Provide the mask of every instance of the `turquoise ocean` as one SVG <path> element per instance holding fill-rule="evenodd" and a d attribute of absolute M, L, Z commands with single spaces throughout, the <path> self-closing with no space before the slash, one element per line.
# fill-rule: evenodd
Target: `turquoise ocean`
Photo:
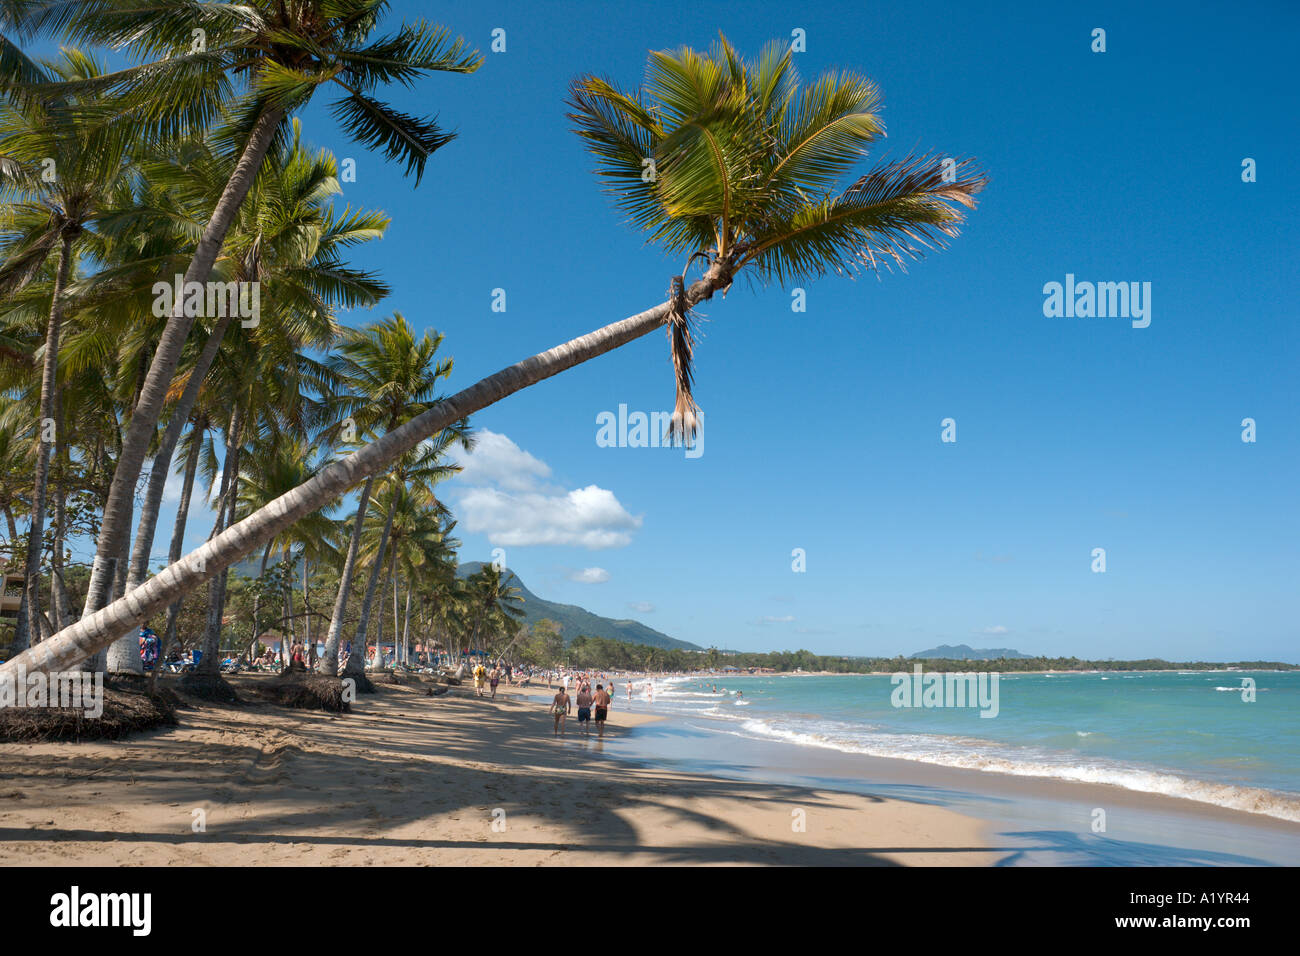
<path fill-rule="evenodd" d="M 890 699 L 896 685 L 888 675 L 673 677 L 635 684 L 633 708 L 699 718 L 715 731 L 818 748 L 1008 774 L 1116 785 L 1300 822 L 1300 672 L 1183 672 L 1004 674 L 998 678 L 998 716 L 983 719 L 977 707 L 894 707 Z M 616 704 L 626 704 L 626 683 L 617 684 Z M 1254 701 L 1242 690 L 1254 681 Z"/>

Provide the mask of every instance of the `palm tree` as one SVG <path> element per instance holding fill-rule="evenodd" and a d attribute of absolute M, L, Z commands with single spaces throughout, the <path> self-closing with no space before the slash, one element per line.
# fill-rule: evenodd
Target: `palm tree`
<path fill-rule="evenodd" d="M 47 78 L 40 66 L 28 57 L 13 38 L 23 31 L 24 0 L 0 0 L 0 31 L 0 61 L 0 94 L 11 100 L 23 97 L 30 86 L 43 82 Z M 0 163 L 0 175 L 4 172 L 3 163 Z"/>
<path fill-rule="evenodd" d="M 129 128 L 124 124 L 90 122 L 76 114 L 77 102 L 25 97 L 0 106 L 0 150 L 13 165 L 0 194 L 8 201 L 0 214 L 0 229 L 4 234 L 4 260 L 0 264 L 0 297 L 9 298 L 26 287 L 54 256 L 54 273 L 45 337 L 38 417 L 43 426 L 37 447 L 24 594 L 17 621 L 14 649 L 26 647 L 30 639 L 29 624 L 40 615 L 40 560 L 47 508 L 47 484 L 53 440 L 60 340 L 64 320 L 65 292 L 77 255 L 74 246 L 122 196 L 131 173 Z M 69 81 L 96 78 L 104 71 L 91 57 L 76 50 L 64 49 L 61 58 L 46 65 L 50 75 Z"/>
<path fill-rule="evenodd" d="M 305 439 L 282 434 L 254 448 L 240 483 L 239 500 L 240 511 L 252 513 L 308 479 L 321 467 L 317 462 L 320 448 Z M 273 544 L 279 547 L 281 560 L 288 561 L 295 553 L 301 562 L 305 612 L 311 562 L 318 560 L 337 534 L 337 524 L 325 509 L 304 517 L 276 538 Z M 286 591 L 284 613 L 292 634 L 296 636 L 291 587 Z M 304 617 L 304 641 L 311 645 L 310 614 Z M 288 662 L 287 648 L 282 641 L 282 656 L 286 666 Z"/>
<path fill-rule="evenodd" d="M 472 625 L 471 647 L 477 647 L 479 636 L 489 636 L 511 629 L 511 625 L 523 617 L 521 589 L 510 583 L 516 579 L 513 574 L 503 575 L 502 569 L 494 564 L 485 564 L 466 581 L 470 617 Z"/>
<path fill-rule="evenodd" d="M 331 322 L 334 309 L 376 305 L 388 292 L 388 286 L 373 274 L 350 267 L 344 256 L 350 247 L 382 237 L 390 221 L 383 213 L 349 208 L 336 213 L 330 202 L 340 191 L 335 157 L 326 151 L 312 152 L 301 145 L 298 120 L 293 121 L 293 140 L 275 153 L 245 201 L 214 274 L 223 280 L 256 281 L 266 290 L 267 306 L 253 337 L 264 344 L 265 326 L 284 330 L 283 342 L 323 348 L 332 342 L 336 331 Z M 127 587 L 128 591 L 145 579 L 172 456 L 184 424 L 173 415 L 155 455 L 131 558 Z M 182 170 L 171 170 L 179 190 L 196 190 L 200 196 L 219 187 L 225 176 L 221 164 L 204 157 L 190 157 Z M 181 377 L 182 393 L 202 378 L 212 363 L 207 351 L 216 351 L 233 316 L 218 318 L 193 368 Z M 130 634 L 122 636 L 110 658 L 110 670 L 134 670 L 140 666 Z M 150 287 L 157 273 L 130 262 L 122 271 Z M 153 163 L 144 167 L 153 179 L 168 180 L 168 171 Z M 293 345 L 284 354 L 286 361 L 299 362 Z M 111 271 L 103 280 L 107 284 L 119 279 Z M 328 374 L 320 368 L 311 377 Z"/>
<path fill-rule="evenodd" d="M 467 448 L 472 444 L 464 425 L 443 431 L 401 458 L 394 469 L 386 476 L 383 489 L 376 499 L 385 517 L 380 531 L 371 548 L 371 569 L 346 671 L 349 677 L 363 678 L 366 655 L 366 637 L 383 566 L 399 509 L 415 507 L 411 496 L 421 499 L 421 505 L 441 514 L 444 510 L 433 494 L 434 485 L 460 471 L 459 466 L 446 464 L 445 457 L 453 442 Z M 359 509 L 356 520 L 364 520 L 364 513 Z M 366 680 L 358 679 L 358 685 L 365 688 Z M 379 654 L 376 666 L 383 660 Z M 359 550 L 358 557 L 365 557 Z"/>
<path fill-rule="evenodd" d="M 345 330 L 338 350 L 326 363 L 343 386 L 343 392 L 335 397 L 337 424 L 331 433 L 347 441 L 357 435 L 388 432 L 426 411 L 434 401 L 439 381 L 451 374 L 452 361 L 436 357 L 443 338 L 440 334 L 427 332 L 418 340 L 403 315 L 397 314 L 359 330 Z M 318 665 L 322 674 L 335 675 L 346 606 L 352 586 L 365 521 L 377 474 L 369 472 L 361 491 L 322 658 Z M 366 602 L 348 668 L 364 677 L 365 622 L 373 595 L 368 585 Z M 447 428 L 464 435 L 467 425 L 453 421 Z"/>
<path fill-rule="evenodd" d="M 442 598 L 455 574 L 455 554 L 461 543 L 450 535 L 457 522 L 431 496 L 426 499 L 407 496 L 412 507 L 395 521 L 391 549 L 393 556 L 395 609 L 397 597 L 396 583 L 398 573 L 406 580 L 406 604 L 402 643 L 403 651 L 402 660 L 409 665 L 409 640 L 412 599 L 418 599 L 418 611 L 427 612 L 429 604 Z M 427 620 L 428 613 L 420 613 L 420 620 Z"/>
<path fill-rule="evenodd" d="M 184 0 L 78 0 L 31 0 L 20 24 L 28 29 L 58 31 L 79 40 L 124 49 L 144 62 L 101 77 L 54 85 L 49 93 L 95 93 L 106 100 L 96 110 L 144 138 L 175 138 L 229 116 L 216 137 L 236 160 L 184 274 L 184 282 L 207 283 L 228 231 L 269 149 L 280 138 L 286 118 L 304 109 L 322 86 L 339 92 L 331 111 L 353 140 L 403 162 L 418 184 L 429 156 L 454 137 L 431 120 L 399 112 L 371 95 L 379 87 L 395 81 L 410 87 L 419 76 L 434 71 L 470 73 L 479 67 L 482 57 L 442 29 L 421 21 L 403 24 L 395 34 L 371 40 L 389 4 L 380 0 L 331 0 L 330 4 L 251 0 L 239 4 Z M 194 321 L 177 297 L 133 410 L 103 516 L 86 608 L 91 613 L 108 602 L 111 566 L 129 532 L 135 486 Z M 188 420 L 206 369 L 200 367 L 198 379 L 172 410 L 182 429 Z M 203 30 L 202 50 L 194 44 L 194 29 Z"/>
<path fill-rule="evenodd" d="M 440 599 L 455 577 L 455 555 L 461 541 L 450 536 L 457 522 L 436 495 L 433 486 L 427 484 L 407 487 L 398 506 L 389 542 L 390 568 L 389 574 L 394 596 L 394 627 L 398 627 L 399 584 L 403 581 L 407 584 L 402 643 L 402 661 L 409 663 L 409 636 L 413 601 L 418 597 L 420 609 Z M 448 466 L 446 474 L 451 474 L 460 468 Z"/>
<path fill-rule="evenodd" d="M 953 236 L 986 180 L 967 161 L 944 163 L 922 156 L 877 166 L 837 193 L 840 181 L 879 136 L 878 96 L 874 85 L 852 73 L 828 74 L 811 85 L 801 85 L 786 54 L 771 48 L 754 64 L 743 63 L 725 43 L 709 56 L 688 49 L 652 55 L 645 89 L 627 94 L 594 77 L 579 77 L 572 86 L 573 120 L 634 223 L 671 249 L 705 261 L 703 275 L 687 286 L 683 275 L 673 277 L 669 299 L 654 307 L 505 368 L 442 401 L 321 472 L 307 483 L 221 534 L 120 602 L 43 643 L 44 653 L 23 663 L 47 667 L 82 658 L 104 643 L 106 629 L 128 625 L 260 546 L 276 533 L 387 466 L 426 437 L 523 389 L 671 323 L 677 367 L 678 400 L 673 428 L 689 434 L 691 423 L 689 310 L 745 274 L 782 283 L 906 261 Z M 651 159 L 658 173 L 642 179 Z"/>
<path fill-rule="evenodd" d="M 329 386 L 329 375 L 301 351 L 307 346 L 320 347 L 334 331 L 327 312 L 302 328 L 292 322 L 272 320 L 260 323 L 250 334 L 227 339 L 214 366 L 212 386 L 220 393 L 228 411 L 215 535 L 234 523 L 238 514 L 240 477 L 246 467 L 244 454 L 253 452 L 258 435 L 272 439 L 287 434 L 301 434 L 311 427 L 322 412 L 307 394 Z M 209 581 L 209 617 L 204 642 L 204 657 L 186 687 L 201 694 L 216 691 L 220 686 L 218 652 L 226 597 L 227 574 L 224 570 Z M 275 539 L 265 542 L 262 558 L 263 575 Z M 215 461 L 205 469 L 215 475 Z"/>
<path fill-rule="evenodd" d="M 468 598 L 465 580 L 457 575 L 458 567 L 454 555 L 435 566 L 428 585 L 431 593 L 432 605 L 429 609 L 429 625 L 432 631 L 441 636 L 447 654 L 458 661 L 463 639 L 468 636 Z"/>
<path fill-rule="evenodd" d="M 25 443 L 19 421 L 30 421 L 29 416 L 12 414 L 13 402 L 0 397 L 0 514 L 4 517 L 7 534 L 6 547 L 2 549 L 5 568 L 12 559 L 18 545 L 18 533 L 15 517 L 15 510 L 21 509 L 30 494 L 30 470 L 27 466 Z"/>

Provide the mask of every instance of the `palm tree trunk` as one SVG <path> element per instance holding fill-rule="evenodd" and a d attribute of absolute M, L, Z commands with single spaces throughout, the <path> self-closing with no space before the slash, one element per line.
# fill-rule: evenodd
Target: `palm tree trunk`
<path fill-rule="evenodd" d="M 336 676 L 338 672 L 338 656 L 346 606 L 355 573 L 362 531 L 376 477 L 372 473 L 367 479 L 362 490 L 346 558 L 340 577 L 339 585 L 322 659 L 319 668 L 320 673 L 330 676 Z"/>
<path fill-rule="evenodd" d="M 396 567 L 397 548 L 391 549 L 389 576 L 392 585 L 393 605 L 393 619 L 394 665 L 398 663 L 400 659 L 399 634 L 399 619 L 398 600 L 399 582 Z"/>
<path fill-rule="evenodd" d="M 148 571 L 148 558 L 152 549 L 166 485 L 176 447 L 189 419 L 203 382 L 219 349 L 220 343 L 233 319 L 231 314 L 219 319 L 207 340 L 179 401 L 173 410 L 159 448 L 152 461 L 148 484 L 129 564 L 126 590 L 132 590 L 146 579 Z"/>
<path fill-rule="evenodd" d="M 220 637 L 224 611 L 228 570 L 224 567 L 220 573 L 211 577 L 209 581 L 207 621 L 204 636 L 202 660 L 195 669 L 195 674 L 216 675 L 220 673 Z M 222 490 L 211 540 L 223 533 L 233 521 L 235 504 L 237 497 L 238 454 L 241 440 L 239 436 L 242 431 L 242 419 L 238 405 L 234 411 L 226 442 L 227 453 L 222 472 Z"/>
<path fill-rule="evenodd" d="M 108 647 L 106 659 L 106 668 L 108 673 L 142 675 L 144 671 L 139 647 L 138 634 L 129 629 Z M 130 542 L 123 537 L 114 561 L 113 594 L 114 599 L 118 599 L 125 593 L 126 589 Z"/>
<path fill-rule="evenodd" d="M 402 636 L 402 653 L 403 661 L 408 667 L 410 664 L 410 653 L 409 636 L 411 616 L 411 609 L 412 589 L 409 582 L 408 583 L 406 594 L 405 613 Z"/>
<path fill-rule="evenodd" d="M 259 625 L 260 593 L 255 593 L 252 611 L 252 630 L 249 663 L 254 659 L 260 631 Z M 265 575 L 270 553 L 274 542 L 268 542 L 264 549 L 260 564 L 259 577 L 259 583 Z M 282 649 L 285 643 L 282 637 L 281 643 Z"/>
<path fill-rule="evenodd" d="M 303 562 L 303 587 L 304 631 L 308 665 L 310 670 L 315 670 L 316 660 L 314 643 L 311 627 L 312 615 L 309 596 L 309 575 L 308 566 L 309 562 L 304 547 Z"/>
<path fill-rule="evenodd" d="M 131 511 L 136 483 L 165 404 L 166 393 L 172 382 L 195 317 L 185 315 L 183 297 L 178 297 L 158 344 L 125 435 L 102 518 L 99 538 L 83 617 L 88 617 L 106 604 L 108 560 L 117 555 L 123 539 L 129 536 Z M 206 283 L 228 232 L 283 119 L 285 111 L 271 107 L 259 117 L 205 229 L 184 277 L 184 282 Z M 179 413 L 183 423 L 189 412 Z"/>
<path fill-rule="evenodd" d="M 282 628 L 281 645 L 281 663 L 287 666 L 289 659 L 289 643 L 296 643 L 297 637 L 297 629 L 295 620 L 293 616 L 292 583 L 291 576 L 286 582 L 283 600 L 283 612 L 288 628 L 287 640 Z M 282 556 L 282 560 L 289 560 L 290 555 L 287 545 Z"/>
<path fill-rule="evenodd" d="M 47 427 L 54 422 L 59 347 L 63 317 L 63 296 L 72 264 L 73 233 L 65 231 L 62 235 L 45 341 L 38 428 L 38 445 L 25 571 L 24 587 L 11 649 L 16 652 L 26 649 L 31 642 L 32 624 L 40 614 L 40 560 L 43 544 L 48 475 L 53 439 L 47 442 L 45 434 Z"/>
<path fill-rule="evenodd" d="M 56 441 L 55 460 L 63 462 L 55 483 L 54 506 L 54 550 L 51 567 L 51 599 L 56 632 L 74 622 L 63 572 L 66 534 L 67 469 L 68 461 L 66 446 L 60 441 Z M 63 419 L 61 390 L 56 390 L 56 407 L 59 411 L 60 425 Z"/>
<path fill-rule="evenodd" d="M 375 662 L 372 669 L 377 671 L 383 668 L 384 662 L 383 642 L 384 636 L 384 619 L 385 611 L 383 606 L 386 589 L 386 577 L 381 574 L 381 583 L 376 589 L 376 603 L 373 616 L 375 621 L 374 636 L 374 641 L 376 648 Z"/>
<path fill-rule="evenodd" d="M 366 640 L 367 626 L 383 569 L 384 559 L 396 512 L 397 496 L 394 495 L 387 514 L 385 524 L 368 581 L 357 630 L 352 643 L 352 652 L 344 672 L 348 675 L 363 674 L 366 656 Z M 382 645 L 377 648 L 376 669 L 382 665 Z"/>
<path fill-rule="evenodd" d="M 175 563 L 181 556 L 188 515 L 201 449 L 200 435 L 204 429 L 198 420 L 194 424 L 195 432 L 190 450 L 187 455 L 180 502 L 179 503 L 169 550 L 169 564 Z M 177 600 L 168 605 L 165 631 L 160 651 L 160 661 L 164 659 L 170 648 L 176 643 L 179 612 L 182 605 L 182 600 Z"/>
<path fill-rule="evenodd" d="M 3 508 L 9 532 L 9 540 L 15 547 L 18 540 L 18 531 L 14 515 L 10 507 L 7 505 Z"/>
<path fill-rule="evenodd" d="M 521 390 L 639 338 L 663 325 L 674 306 L 672 300 L 509 366 L 442 401 L 344 459 L 328 465 L 307 482 L 259 509 L 108 607 L 82 617 L 76 624 L 0 666 L 0 676 L 23 665 L 28 672 L 56 670 L 83 659 L 112 641 L 122 629 L 133 626 L 216 575 L 305 516 L 324 507 L 360 481 L 384 469 L 419 442 L 452 424 Z M 686 292 L 687 305 L 692 307 L 731 283 L 730 269 L 717 263 Z"/>

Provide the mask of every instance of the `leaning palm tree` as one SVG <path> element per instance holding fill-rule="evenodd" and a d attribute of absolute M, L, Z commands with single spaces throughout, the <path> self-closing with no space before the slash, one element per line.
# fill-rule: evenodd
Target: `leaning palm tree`
<path fill-rule="evenodd" d="M 265 543 L 280 530 L 383 469 L 423 439 L 508 396 L 669 324 L 672 329 L 678 394 L 674 429 L 688 433 L 691 425 L 689 310 L 744 275 L 784 283 L 904 262 L 954 236 L 985 180 L 967 161 L 914 157 L 877 166 L 854 178 L 852 171 L 881 133 L 876 86 L 852 73 L 831 74 L 801 86 L 788 55 L 770 47 L 756 63 L 744 63 L 724 41 L 710 56 L 687 49 L 651 54 L 646 83 L 641 90 L 625 92 L 591 76 L 579 77 L 572 86 L 573 122 L 633 223 L 669 249 L 703 261 L 703 274 L 686 286 L 684 274 L 673 277 L 669 298 L 652 308 L 507 367 L 439 403 L 318 474 L 311 481 L 235 525 L 118 602 L 55 636 L 23 659 L 26 667 L 51 668 L 93 653 L 113 630 L 130 624 Z"/>
<path fill-rule="evenodd" d="M 95 79 L 38 88 L 44 95 L 97 94 L 103 98 L 96 115 L 132 125 L 142 137 L 171 139 L 205 129 L 224 116 L 232 118 L 217 132 L 234 164 L 184 274 L 184 282 L 207 283 L 229 229 L 269 149 L 282 136 L 286 119 L 305 108 L 322 88 L 337 94 L 331 110 L 352 140 L 402 162 L 418 182 L 429 156 L 454 137 L 430 119 L 406 115 L 374 97 L 375 90 L 394 81 L 408 87 L 422 75 L 433 71 L 474 72 L 482 57 L 445 31 L 422 20 L 403 24 L 393 35 L 371 38 L 387 11 L 387 0 L 331 0 L 327 3 L 246 0 L 242 3 L 172 0 L 31 0 L 20 5 L 19 25 L 27 30 L 58 32 L 78 40 L 125 50 L 142 62 Z M 134 490 L 195 318 L 177 296 L 132 413 L 102 520 L 85 610 L 93 612 L 109 601 L 112 561 L 117 558 L 130 529 Z M 206 370 L 200 361 L 200 374 L 172 411 L 178 434 L 187 422 Z M 205 355 L 210 362 L 221 337 L 215 333 Z"/>

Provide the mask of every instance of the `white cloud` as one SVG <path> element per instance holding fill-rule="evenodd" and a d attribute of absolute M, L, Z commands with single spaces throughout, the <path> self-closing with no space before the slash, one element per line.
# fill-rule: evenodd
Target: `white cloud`
<path fill-rule="evenodd" d="M 512 494 L 491 488 L 475 488 L 464 493 L 460 499 L 464 527 L 471 532 L 486 534 L 491 544 L 500 546 L 567 545 L 584 547 L 594 550 L 627 546 L 631 541 L 631 532 L 640 527 L 643 519 L 628 512 L 611 491 L 592 485 L 560 494 L 534 493 Z"/>
<path fill-rule="evenodd" d="M 629 602 L 627 606 L 631 610 L 638 613 L 654 613 L 655 607 L 651 602 L 639 601 L 637 602 Z"/>
<path fill-rule="evenodd" d="M 982 633 L 986 635 L 1001 635 L 1009 633 L 1009 629 L 1005 626 L 1001 625 L 983 627 Z"/>
<path fill-rule="evenodd" d="M 630 514 L 610 490 L 593 485 L 570 490 L 546 481 L 552 474 L 549 465 L 519 447 L 505 435 L 485 429 L 479 432 L 476 446 L 471 453 L 460 452 L 455 456 L 462 469 L 455 481 L 469 487 L 455 495 L 462 525 L 467 531 L 485 534 L 492 545 L 520 547 L 542 545 L 583 547 L 593 551 L 630 545 L 633 532 L 641 526 L 644 518 Z M 601 568 L 585 571 L 606 574 Z M 587 578 L 585 583 L 600 583 Z"/>
<path fill-rule="evenodd" d="M 796 619 L 793 615 L 786 615 L 776 616 L 766 615 L 751 623 L 760 625 L 790 623 Z"/>
<path fill-rule="evenodd" d="M 608 571 L 602 568 L 596 567 L 585 568 L 585 569 L 570 571 L 567 575 L 569 580 L 581 583 L 593 584 L 604 583 L 610 579 L 610 575 Z"/>
<path fill-rule="evenodd" d="M 475 486 L 494 485 L 507 490 L 528 491 L 536 488 L 539 479 L 548 479 L 552 474 L 549 466 L 521 448 L 505 435 L 484 429 L 476 433 L 476 442 L 472 451 L 467 452 L 456 446 L 450 456 L 462 469 L 457 478 L 467 484 Z"/>
<path fill-rule="evenodd" d="M 164 487 L 162 502 L 166 504 L 179 504 L 183 489 L 184 481 L 184 475 L 173 472 L 168 477 Z"/>

